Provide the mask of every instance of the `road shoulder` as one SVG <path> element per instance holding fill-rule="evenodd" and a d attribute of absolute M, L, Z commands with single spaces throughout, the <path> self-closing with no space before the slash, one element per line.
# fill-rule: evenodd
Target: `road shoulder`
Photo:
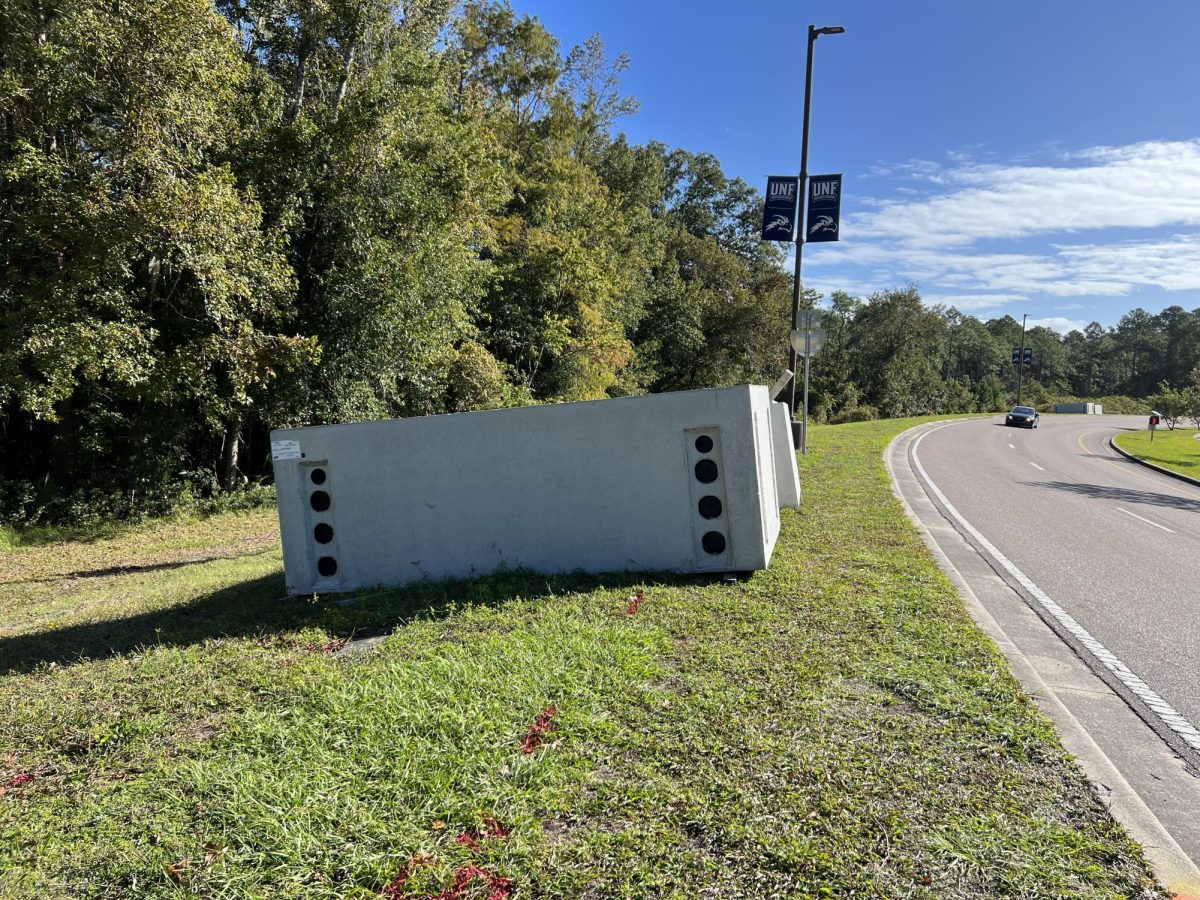
<path fill-rule="evenodd" d="M 1004 652 L 1013 674 L 1055 724 L 1068 751 L 1075 756 L 1103 802 L 1141 845 L 1160 879 L 1179 897 L 1200 898 L 1200 822 L 1193 812 L 1200 807 L 1200 779 L 1188 772 L 1184 762 L 1052 631 L 939 512 L 911 466 L 909 452 L 913 441 L 932 426 L 921 426 L 898 435 L 884 453 L 895 491 L 944 573 L 957 588 L 973 618 Z"/>

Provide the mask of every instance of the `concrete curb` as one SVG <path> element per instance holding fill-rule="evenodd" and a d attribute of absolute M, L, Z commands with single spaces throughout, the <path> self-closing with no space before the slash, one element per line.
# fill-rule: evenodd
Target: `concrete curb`
<path fill-rule="evenodd" d="M 1115 442 L 1114 438 L 1111 435 L 1108 439 L 1109 445 L 1114 451 L 1128 459 L 1157 472 L 1186 482 L 1196 486 L 1200 486 L 1200 480 L 1166 468 L 1147 462 L 1120 448 Z"/>
<path fill-rule="evenodd" d="M 1050 680 L 1042 675 L 1046 660 L 1041 654 L 1034 660 L 1007 632 L 956 565 L 926 522 L 918 515 L 901 485 L 896 468 L 900 461 L 893 459 L 899 444 L 907 439 L 908 443 L 929 425 L 919 425 L 894 437 L 883 453 L 894 493 L 942 571 L 958 591 L 969 614 L 1005 656 L 1012 673 L 1056 727 L 1065 747 L 1075 758 L 1101 800 L 1141 846 L 1156 875 L 1176 898 L 1200 897 L 1200 869 L 1085 726 Z M 910 492 L 914 487 L 939 520 L 944 515 L 928 497 L 920 478 L 909 467 L 904 474 L 911 477 Z M 979 553 L 947 523 L 937 529 L 949 539 L 958 539 L 972 557 Z M 1011 596 L 1027 609 L 1024 601 L 997 575 L 994 585 Z M 1052 643 L 1060 643 L 1060 637 L 1028 610 Z M 1096 684 L 1126 710 L 1125 702 L 1098 678 Z M 1076 665 L 1090 672 L 1065 643 L 1060 646 Z M 906 444 L 903 461 L 907 468 L 909 462 Z"/>

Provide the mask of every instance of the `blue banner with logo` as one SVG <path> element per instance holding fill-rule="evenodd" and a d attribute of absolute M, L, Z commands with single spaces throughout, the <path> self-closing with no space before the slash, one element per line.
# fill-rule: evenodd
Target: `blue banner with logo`
<path fill-rule="evenodd" d="M 806 242 L 826 242 L 839 240 L 842 174 L 810 176 L 808 186 L 806 227 L 805 238 Z"/>
<path fill-rule="evenodd" d="M 784 241 L 792 242 L 796 222 L 799 178 L 795 176 L 770 176 L 768 180 L 761 237 L 762 240 Z"/>

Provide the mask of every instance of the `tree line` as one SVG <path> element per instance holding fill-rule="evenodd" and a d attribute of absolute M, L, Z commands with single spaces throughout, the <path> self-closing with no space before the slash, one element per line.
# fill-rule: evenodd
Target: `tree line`
<path fill-rule="evenodd" d="M 1200 311 L 1172 305 L 1155 315 L 1138 308 L 1122 316 L 1115 327 L 1107 328 L 1095 322 L 1063 336 L 1048 327 L 1033 327 L 1022 333 L 1022 324 L 1009 315 L 982 321 L 952 308 L 925 305 L 915 287 L 880 291 L 865 300 L 834 292 L 822 319 L 828 334 L 828 347 L 814 358 L 812 404 L 818 418 L 837 421 L 941 413 L 998 411 L 1015 401 L 1018 375 L 1012 352 L 1022 347 L 1032 349 L 1032 362 L 1022 368 L 1021 400 L 1037 407 L 1072 399 L 1107 400 L 1106 413 L 1145 413 L 1167 393 L 1200 391 Z"/>
<path fill-rule="evenodd" d="M 599 36 L 567 50 L 538 22 L 492 0 L 13 0 L 0 6 L 0 330 L 0 520 L 12 524 L 156 513 L 270 478 L 269 428 L 607 397 L 747 382 L 772 383 L 786 365 L 791 282 L 780 246 L 758 241 L 761 195 L 706 153 L 627 141 L 616 125 L 637 107 L 619 86 L 628 59 L 609 56 Z M 835 294 L 829 314 L 830 343 L 813 370 L 815 413 L 821 418 L 994 408 L 1007 401 L 1012 319 L 987 322 L 925 305 L 909 287 L 860 300 Z M 1132 312 L 1113 330 L 1096 325 L 1066 338 L 1035 328 L 1032 391 L 1146 394 L 1162 380 L 1181 387 L 1197 363 L 1198 315 L 1175 307 L 1157 316 Z"/>

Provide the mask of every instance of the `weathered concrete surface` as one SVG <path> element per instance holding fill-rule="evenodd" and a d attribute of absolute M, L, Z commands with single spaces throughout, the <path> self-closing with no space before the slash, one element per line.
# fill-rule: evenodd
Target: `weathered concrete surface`
<path fill-rule="evenodd" d="M 548 572 L 646 570 L 689 572 L 755 570 L 768 566 L 780 525 L 778 509 L 799 504 L 800 488 L 783 405 L 771 403 L 766 387 L 741 386 L 649 396 L 275 431 L 272 440 L 287 585 L 290 593 L 331 592 L 449 577 L 472 577 L 506 567 Z"/>

